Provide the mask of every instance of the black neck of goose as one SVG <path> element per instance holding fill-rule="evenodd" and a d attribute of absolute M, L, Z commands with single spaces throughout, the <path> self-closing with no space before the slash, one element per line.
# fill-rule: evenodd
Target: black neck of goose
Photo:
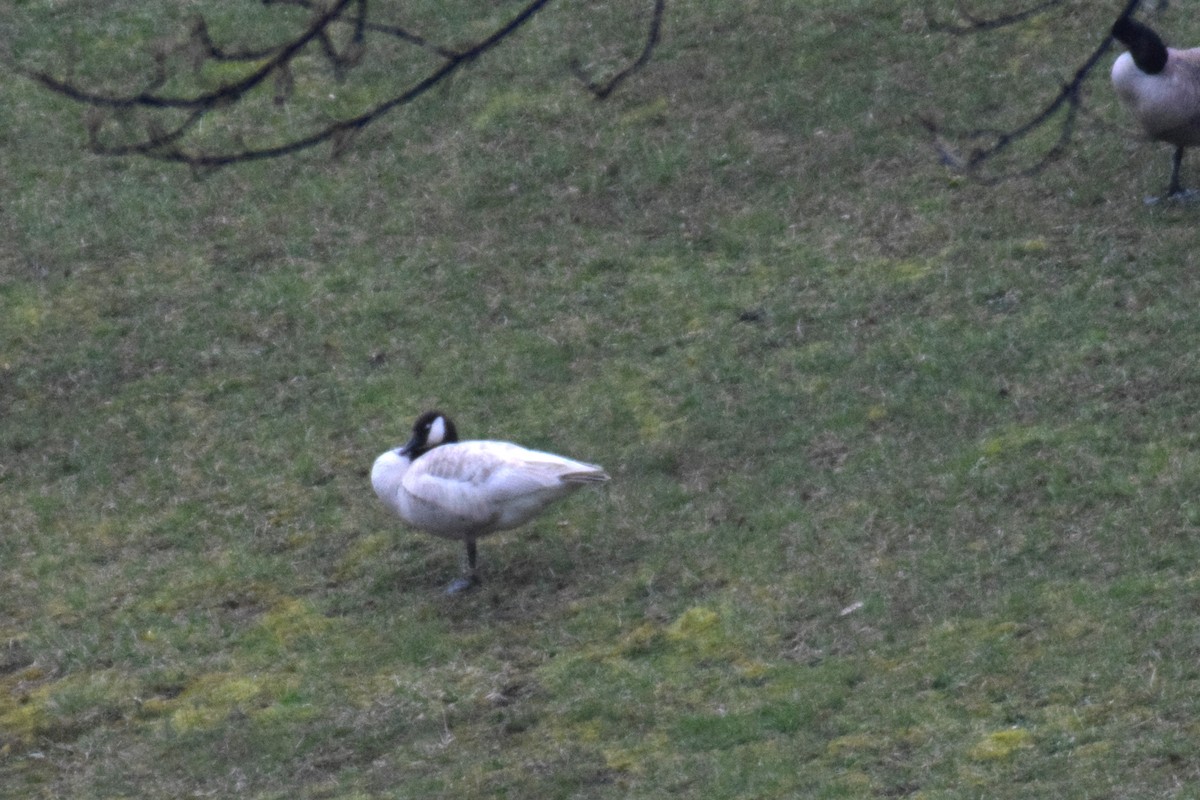
<path fill-rule="evenodd" d="M 396 450 L 401 456 L 406 456 L 413 461 L 436 447 L 436 445 L 431 446 L 426 442 L 417 438 L 413 438 L 403 446 Z"/>
<path fill-rule="evenodd" d="M 1147 26 L 1127 17 L 1121 17 L 1113 26 L 1111 35 L 1127 47 L 1138 69 L 1147 74 L 1160 74 L 1167 64 L 1168 56 L 1167 47 L 1159 35 Z"/>

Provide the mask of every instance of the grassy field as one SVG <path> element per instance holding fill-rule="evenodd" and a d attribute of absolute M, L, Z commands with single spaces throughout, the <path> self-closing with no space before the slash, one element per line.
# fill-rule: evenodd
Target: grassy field
<path fill-rule="evenodd" d="M 1166 185 L 1168 149 L 1140 141 L 1098 71 L 1068 156 L 1040 175 L 987 187 L 947 173 L 926 141 L 919 117 L 931 114 L 952 128 L 1014 124 L 1051 96 L 1103 36 L 1117 8 L 1076 1 L 1021 27 L 957 37 L 929 23 L 952 17 L 952 2 L 672 0 L 654 62 L 605 103 L 593 102 L 566 71 L 571 57 L 614 65 L 644 3 L 559 5 L 444 89 L 369 129 L 336 161 L 325 151 L 193 177 L 185 168 L 87 155 L 80 110 L 11 75 L 0 89 L 0 797 L 551 798 L 688 797 L 1150 798 L 1192 796 L 1200 780 L 1200 341 L 1195 207 L 1143 205 Z M 466 438 L 505 438 L 603 464 L 614 478 L 602 491 L 581 493 L 526 528 L 481 542 L 482 589 L 450 599 L 439 591 L 458 571 L 458 546 L 404 530 L 373 497 L 367 475 L 375 454 L 404 440 L 416 414 L 434 405 L 452 413 Z M 99 83 L 138 68 L 128 46 L 180 31 L 191 5 L 112 2 L 102 7 L 31 0 L 10 6 L 1 30 L 13 58 L 42 67 L 72 57 L 78 77 Z M 204 3 L 215 33 L 263 30 L 237 21 L 250 2 Z M 1155 22 L 1174 44 L 1200 40 L 1186 9 L 1173 3 Z M 369 71 L 345 93 L 386 91 L 387 71 Z"/>

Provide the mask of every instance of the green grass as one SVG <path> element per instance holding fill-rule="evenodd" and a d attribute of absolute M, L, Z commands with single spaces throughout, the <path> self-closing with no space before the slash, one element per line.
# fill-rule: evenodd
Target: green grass
<path fill-rule="evenodd" d="M 1200 390 L 1194 208 L 1143 206 L 1166 180 L 1167 152 L 1137 139 L 1098 71 L 1069 157 L 1038 177 L 982 187 L 946 173 L 923 141 L 921 113 L 961 128 L 1015 122 L 1097 43 L 1113 12 L 1080 2 L 1024 28 L 959 38 L 929 28 L 925 14 L 878 1 L 732 4 L 676 0 L 653 64 L 604 104 L 589 100 L 563 69 L 571 57 L 610 70 L 624 53 L 612 37 L 637 22 L 606 10 L 554 6 L 516 41 L 430 97 L 368 129 L 339 161 L 321 152 L 194 177 L 182 168 L 86 155 L 80 113 L 17 77 L 0 83 L 0 640 L 0 797 L 242 796 L 259 798 L 666 797 L 1186 797 L 1197 773 Z M 528 527 L 482 542 L 483 589 L 458 598 L 441 595 L 461 556 L 454 544 L 406 531 L 375 500 L 366 475 L 376 453 L 403 440 L 416 413 L 436 405 L 453 414 L 465 436 L 509 439 L 602 463 L 615 478 L 603 491 L 577 495 Z M 182 32 L 187 9 L 53 7 L 18 3 L 5 34 L 14 57 L 48 65 L 65 49 L 98 85 L 147 67 L 126 57 L 130 43 Z M 269 36 L 263 9 L 214 5 L 212 30 Z M 338 102 L 366 103 L 395 84 L 373 61 Z M 442 25 L 449 40 L 479 33 L 458 9 Z M 1158 24 L 1186 43 L 1189 22 L 1172 6 Z M 325 91 L 318 70 L 297 91 Z"/>

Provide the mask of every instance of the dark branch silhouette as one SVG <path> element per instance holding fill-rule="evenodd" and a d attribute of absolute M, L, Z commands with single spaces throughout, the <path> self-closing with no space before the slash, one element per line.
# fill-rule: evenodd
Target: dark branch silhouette
<path fill-rule="evenodd" d="M 360 131 L 396 108 L 412 103 L 468 65 L 502 45 L 549 5 L 552 0 L 531 0 L 482 38 L 463 46 L 442 46 L 400 25 L 385 24 L 370 18 L 367 0 L 262 0 L 264 5 L 290 6 L 306 10 L 313 16 L 303 30 L 280 44 L 255 50 L 232 50 L 214 41 L 202 16 L 196 20 L 185 42 L 174 50 L 187 54 L 196 73 L 208 62 L 245 64 L 251 71 L 237 79 L 221 82 L 214 89 L 187 94 L 165 91 L 173 77 L 166 65 L 171 52 L 155 52 L 155 73 L 143 87 L 123 94 L 89 89 L 71 78 L 61 78 L 49 72 L 12 65 L 14 70 L 56 93 L 86 107 L 85 123 L 89 149 L 98 154 L 116 156 L 135 155 L 207 169 L 243 162 L 287 156 L 328 142 L 337 156 Z M 236 133 L 233 147 L 206 146 L 196 133 L 205 118 L 228 111 L 261 87 L 272 86 L 274 106 L 285 106 L 296 92 L 295 68 L 300 57 L 318 54 L 338 82 L 360 64 L 373 37 L 383 37 L 434 58 L 434 63 L 404 87 L 355 114 L 315 124 L 308 130 L 263 145 L 244 145 Z M 651 10 L 639 56 L 603 82 L 589 78 L 575 61 L 569 68 L 597 100 L 607 98 L 624 80 L 647 64 L 659 42 L 666 0 L 645 0 Z"/>
<path fill-rule="evenodd" d="M 655 0 L 643 48 L 638 58 L 603 83 L 598 83 L 588 78 L 577 61 L 572 63 L 572 69 L 575 74 L 598 99 L 606 99 L 626 78 L 647 64 L 660 39 L 662 18 L 665 10 L 666 0 Z"/>
<path fill-rule="evenodd" d="M 995 183 L 1014 177 L 1026 177 L 1038 174 L 1065 152 L 1069 146 L 1075 130 L 1075 124 L 1083 103 L 1083 87 L 1087 78 L 1111 47 L 1114 37 L 1106 30 L 1104 38 L 1053 98 L 1024 122 L 1010 129 L 981 128 L 957 134 L 946 133 L 935 121 L 927 117 L 921 120 L 942 163 L 985 183 Z M 1018 144 L 1058 118 L 1058 132 L 1054 142 L 1029 166 L 1016 170 L 985 175 L 982 169 Z M 934 23 L 931 27 L 959 34 L 986 31 L 1022 22 L 1059 4 L 1062 0 L 1048 0 L 1028 8 L 991 19 L 980 19 L 959 8 L 959 13 L 966 24 Z M 1117 18 L 1131 15 L 1137 8 L 1141 0 L 1129 0 Z M 975 143 L 964 156 L 951 145 L 952 141 Z"/>
<path fill-rule="evenodd" d="M 991 18 L 982 18 L 975 15 L 960 2 L 956 6 L 956 11 L 961 21 L 949 23 L 938 21 L 930 22 L 930 28 L 937 31 L 964 34 L 996 29 L 1022 22 L 1062 3 L 1064 0 L 1045 0 L 1045 1 L 1025 9 Z"/>

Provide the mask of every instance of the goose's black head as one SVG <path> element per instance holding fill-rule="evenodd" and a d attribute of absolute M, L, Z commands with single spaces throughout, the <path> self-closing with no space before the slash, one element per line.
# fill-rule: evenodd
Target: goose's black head
<path fill-rule="evenodd" d="M 403 455 L 415 459 L 439 445 L 457 442 L 458 438 L 454 423 L 446 415 L 439 411 L 433 410 L 424 413 L 418 417 L 412 428 L 412 435 L 409 441 L 399 452 Z"/>
<path fill-rule="evenodd" d="M 1127 47 L 1138 69 L 1147 74 L 1154 75 L 1162 72 L 1168 61 L 1167 47 L 1159 35 L 1149 27 L 1127 16 L 1122 16 L 1113 24 L 1111 35 Z"/>

